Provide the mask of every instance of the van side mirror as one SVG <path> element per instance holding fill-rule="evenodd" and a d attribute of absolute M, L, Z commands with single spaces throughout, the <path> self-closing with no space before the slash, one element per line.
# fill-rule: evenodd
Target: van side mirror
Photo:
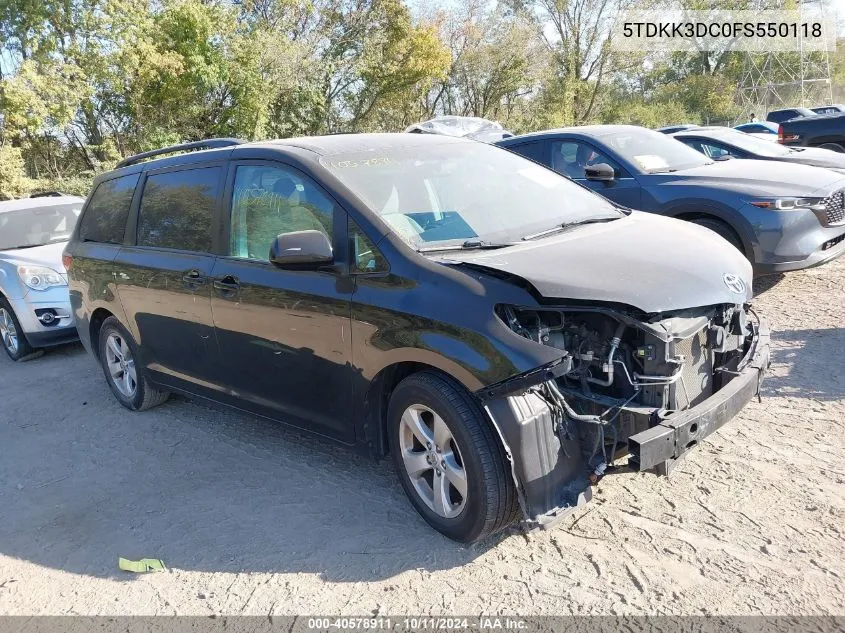
<path fill-rule="evenodd" d="M 593 165 L 585 167 L 585 176 L 587 180 L 594 181 L 602 181 L 607 182 L 614 181 L 616 177 L 614 169 L 606 163 L 600 163 Z"/>
<path fill-rule="evenodd" d="M 333 255 L 331 243 L 326 235 L 320 231 L 314 230 L 300 231 L 280 234 L 274 240 L 270 250 L 269 258 L 270 262 L 279 267 L 317 267 L 333 263 Z"/>

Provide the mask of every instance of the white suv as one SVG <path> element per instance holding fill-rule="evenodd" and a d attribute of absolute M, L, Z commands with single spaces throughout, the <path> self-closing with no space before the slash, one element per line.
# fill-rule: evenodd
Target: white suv
<path fill-rule="evenodd" d="M 31 357 L 38 349 L 76 340 L 77 334 L 69 302 L 66 273 L 62 264 L 63 250 L 72 233 L 84 202 L 83 198 L 59 195 L 0 202 L 0 340 L 2 346 L 13 360 L 21 360 Z"/>

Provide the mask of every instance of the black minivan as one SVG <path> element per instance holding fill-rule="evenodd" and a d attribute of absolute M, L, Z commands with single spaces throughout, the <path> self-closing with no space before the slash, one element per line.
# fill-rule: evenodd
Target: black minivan
<path fill-rule="evenodd" d="M 665 474 L 688 450 L 736 414 L 757 391 L 769 357 L 768 331 L 750 309 L 751 264 L 713 232 L 688 223 L 621 208 L 548 169 L 500 148 L 463 139 L 432 135 L 373 134 L 248 143 L 221 138 L 133 156 L 96 180 L 64 257 L 80 340 L 101 364 L 112 393 L 127 408 L 140 411 L 164 402 L 170 391 L 204 398 L 320 433 L 376 457 L 390 455 L 410 501 L 429 524 L 451 538 L 473 542 L 521 518 L 530 525 L 545 525 L 590 497 L 590 486 L 626 455 L 628 468 Z"/>

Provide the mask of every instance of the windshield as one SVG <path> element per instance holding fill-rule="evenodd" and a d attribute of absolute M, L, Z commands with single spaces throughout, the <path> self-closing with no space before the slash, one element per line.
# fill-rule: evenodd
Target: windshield
<path fill-rule="evenodd" d="M 0 250 L 10 250 L 18 248 L 27 248 L 69 240 L 81 210 L 82 202 L 77 202 L 63 205 L 27 208 L 14 211 L 0 212 Z"/>
<path fill-rule="evenodd" d="M 550 170 L 504 149 L 477 142 L 448 141 L 441 144 L 416 145 L 325 157 L 320 161 L 414 248 L 479 240 L 491 244 L 512 243 L 527 235 L 543 231 L 562 224 L 601 218 L 618 218 L 624 214 L 603 198 Z"/>
<path fill-rule="evenodd" d="M 624 128 L 620 130 L 615 130 L 600 137 L 603 143 L 645 173 L 662 173 L 697 167 L 712 163 L 707 158 L 675 139 L 655 131 L 642 128 Z"/>
<path fill-rule="evenodd" d="M 783 156 L 792 153 L 791 149 L 769 140 L 758 138 L 745 133 L 731 130 L 725 130 L 714 134 L 713 138 L 717 140 L 722 140 L 740 149 L 757 155 L 773 157 Z"/>

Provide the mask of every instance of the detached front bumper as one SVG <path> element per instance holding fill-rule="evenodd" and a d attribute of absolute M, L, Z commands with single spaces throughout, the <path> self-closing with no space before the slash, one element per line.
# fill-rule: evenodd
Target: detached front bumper
<path fill-rule="evenodd" d="M 760 390 L 764 374 L 770 363 L 770 332 L 766 321 L 761 321 L 756 327 L 748 362 L 735 378 L 721 389 L 697 406 L 663 417 L 658 425 L 636 434 L 628 438 L 629 458 L 629 468 L 640 471 L 651 471 L 667 476 L 674 465 L 703 439 L 732 419 Z"/>
<path fill-rule="evenodd" d="M 547 402 L 530 387 L 552 380 L 565 370 L 566 364 L 562 362 L 537 369 L 476 393 L 500 437 L 510 464 L 525 522 L 534 527 L 548 527 L 591 498 L 590 470 L 584 460 L 579 436 L 561 432 L 561 422 Z M 751 344 L 734 377 L 713 395 L 692 408 L 672 414 L 646 409 L 621 409 L 639 417 L 646 423 L 651 420 L 649 428 L 628 437 L 629 468 L 667 475 L 675 464 L 692 448 L 735 416 L 759 391 L 763 376 L 770 363 L 770 332 L 765 320 L 755 324 Z"/>

